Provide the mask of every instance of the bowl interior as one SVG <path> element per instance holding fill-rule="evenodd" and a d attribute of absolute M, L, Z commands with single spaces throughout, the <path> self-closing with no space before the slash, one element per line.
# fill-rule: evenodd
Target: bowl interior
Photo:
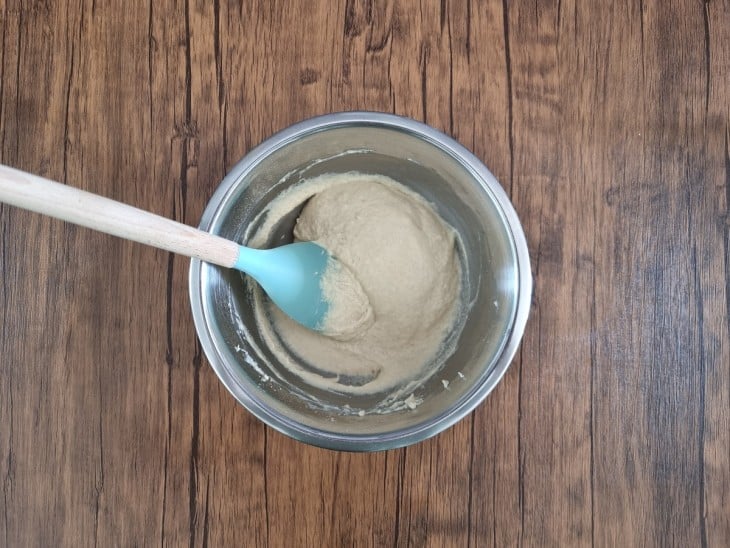
<path fill-rule="evenodd" d="M 199 262 L 191 270 L 191 291 L 198 293 L 202 303 L 202 321 L 195 320 L 208 357 L 219 376 L 238 400 L 266 422 L 292 436 L 328 446 L 327 439 L 359 439 L 364 442 L 399 438 L 404 432 L 423 432 L 423 437 L 441 429 L 479 391 L 482 398 L 499 379 L 503 371 L 495 372 L 495 366 L 513 327 L 518 299 L 518 263 L 512 234 L 493 187 L 497 181 L 481 166 L 475 168 L 473 157 L 465 159 L 455 150 L 438 142 L 435 136 L 376 124 L 357 124 L 314 129 L 260 148 L 234 168 L 211 201 L 201 228 L 245 244 L 257 227 L 268 204 L 283 191 L 306 178 L 326 173 L 354 171 L 387 175 L 424 196 L 459 234 L 459 250 L 463 268 L 462 301 L 465 311 L 452 335 L 455 348 L 439 371 L 419 386 L 404 387 L 389 403 L 387 394 L 364 396 L 343 395 L 320 391 L 307 385 L 281 367 L 258 332 L 253 311 L 259 291 L 239 273 Z M 291 242 L 291 232 L 301 207 L 280 221 L 267 247 Z M 389 414 L 370 412 L 391 405 Z"/>

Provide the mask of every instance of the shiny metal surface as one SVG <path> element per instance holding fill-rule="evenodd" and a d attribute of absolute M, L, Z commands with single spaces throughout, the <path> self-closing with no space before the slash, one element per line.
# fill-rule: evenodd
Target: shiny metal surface
<path fill-rule="evenodd" d="M 241 404 L 264 422 L 295 439 L 333 449 L 368 451 L 404 446 L 437 434 L 469 413 L 488 395 L 505 373 L 521 340 L 530 308 L 532 282 L 527 245 L 517 214 L 497 180 L 473 154 L 449 137 L 424 124 L 388 114 L 357 112 L 326 115 L 301 122 L 275 135 L 250 152 L 224 179 L 203 214 L 201 228 L 244 243 L 257 216 L 279 193 L 304 178 L 330 172 L 360 171 L 388 175 L 423 195 L 459 233 L 464 271 L 462 300 L 471 304 L 461 330 L 451 334 L 458 338 L 455 351 L 445 362 L 442 369 L 412 393 L 424 402 L 415 409 L 360 416 L 354 410 L 370 409 L 387 395 L 357 397 L 318 393 L 277 368 L 277 363 L 257 333 L 252 311 L 254 299 L 239 274 L 193 260 L 191 264 L 189 289 L 196 330 L 209 361 L 225 386 Z M 271 245 L 279 245 L 291 239 L 291 229 L 299 211 L 294 211 L 280 225 Z"/>

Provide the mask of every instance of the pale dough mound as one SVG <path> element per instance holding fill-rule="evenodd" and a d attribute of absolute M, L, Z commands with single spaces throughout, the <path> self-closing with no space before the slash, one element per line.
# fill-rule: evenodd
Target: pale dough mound
<path fill-rule="evenodd" d="M 388 177 L 353 173 L 320 176 L 302 183 L 298 191 L 311 197 L 298 219 L 294 232 L 296 239 L 317 242 L 325 248 L 353 274 L 370 302 L 373 317 L 362 322 L 360 330 L 346 340 L 337 340 L 301 327 L 278 310 L 271 309 L 276 330 L 286 346 L 309 365 L 305 368 L 295 368 L 294 372 L 317 386 L 352 392 L 368 393 L 386 389 L 417 377 L 435 356 L 455 320 L 460 288 L 460 265 L 455 243 L 455 233 L 423 198 Z M 334 287 L 335 291 L 348 291 L 347 287 Z M 347 314 L 347 309 L 337 314 Z"/>
<path fill-rule="evenodd" d="M 374 314 L 368 298 L 361 285 L 351 271 L 338 260 L 331 258 L 320 283 L 322 294 L 329 307 L 325 316 L 321 332 L 330 337 L 341 340 L 349 340 L 359 335 L 368 329 L 374 321 Z"/>
<path fill-rule="evenodd" d="M 380 342 L 388 346 L 411 344 L 452 310 L 458 284 L 458 271 L 455 264 L 454 234 L 427 204 L 393 186 L 387 186 L 362 176 L 346 184 L 332 187 L 314 196 L 301 213 L 294 232 L 296 238 L 303 241 L 316 241 L 352 271 L 369 298 L 380 328 L 387 327 L 391 334 Z"/>

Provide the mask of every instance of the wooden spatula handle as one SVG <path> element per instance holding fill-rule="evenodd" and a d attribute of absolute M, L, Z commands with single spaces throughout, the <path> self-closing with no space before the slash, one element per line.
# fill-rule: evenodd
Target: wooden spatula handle
<path fill-rule="evenodd" d="M 6 203 L 116 236 L 226 267 L 232 267 L 238 258 L 239 247 L 236 243 L 146 211 L 94 194 L 15 169 L 0 164 L 0 201 Z"/>

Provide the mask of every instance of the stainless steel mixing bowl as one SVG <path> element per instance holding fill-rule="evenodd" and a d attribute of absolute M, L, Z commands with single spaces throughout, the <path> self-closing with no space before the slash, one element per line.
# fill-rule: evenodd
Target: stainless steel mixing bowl
<path fill-rule="evenodd" d="M 269 138 L 251 152 L 230 171 L 209 202 L 200 225 L 202 229 L 244 243 L 270 201 L 296 182 L 325 173 L 356 171 L 387 175 L 424 196 L 459 234 L 463 276 L 462 302 L 470 304 L 460 328 L 454 331 L 455 349 L 438 371 L 419 386 L 401 394 L 420 405 L 400 405 L 400 410 L 382 414 L 369 412 L 387 395 L 351 396 L 318 391 L 281 368 L 257 331 L 253 310 L 256 299 L 241 275 L 193 259 L 190 270 L 189 289 L 196 330 L 209 361 L 224 385 L 243 406 L 268 425 L 300 441 L 333 449 L 367 451 L 405 446 L 437 434 L 468 414 L 485 398 L 506 372 L 522 337 L 530 306 L 532 283 L 527 244 L 515 210 L 497 180 L 475 156 L 451 138 L 426 125 L 404 118 L 380 113 L 354 112 L 326 115 L 301 122 Z M 293 211 L 279 226 L 273 246 L 287 241 L 299 211 Z"/>

